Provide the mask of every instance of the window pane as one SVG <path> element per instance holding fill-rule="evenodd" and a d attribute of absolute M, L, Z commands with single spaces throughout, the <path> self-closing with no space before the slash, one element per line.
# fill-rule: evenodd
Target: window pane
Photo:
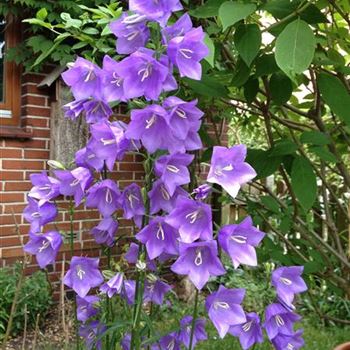
<path fill-rule="evenodd" d="M 5 74 L 4 63 L 5 41 L 5 23 L 4 18 L 0 17 L 0 102 L 4 102 L 5 98 L 5 77 L 4 72 Z"/>

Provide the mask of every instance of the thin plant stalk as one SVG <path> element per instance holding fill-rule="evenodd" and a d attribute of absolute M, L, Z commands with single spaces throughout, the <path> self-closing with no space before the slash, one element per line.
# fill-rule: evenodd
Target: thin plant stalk
<path fill-rule="evenodd" d="M 198 314 L 198 307 L 199 295 L 199 291 L 196 287 L 195 301 L 192 318 L 192 321 L 190 339 L 189 350 L 192 350 L 193 339 L 194 335 L 195 325 Z"/>

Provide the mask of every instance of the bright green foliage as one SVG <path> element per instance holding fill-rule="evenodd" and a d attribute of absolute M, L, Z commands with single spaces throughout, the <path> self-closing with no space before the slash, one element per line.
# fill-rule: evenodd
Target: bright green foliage
<path fill-rule="evenodd" d="M 224 3 L 220 6 L 219 13 L 219 17 L 222 23 L 223 27 L 223 32 L 229 27 L 233 25 L 239 21 L 244 19 L 250 15 L 254 12 L 256 8 L 255 4 L 247 4 L 230 1 Z"/>

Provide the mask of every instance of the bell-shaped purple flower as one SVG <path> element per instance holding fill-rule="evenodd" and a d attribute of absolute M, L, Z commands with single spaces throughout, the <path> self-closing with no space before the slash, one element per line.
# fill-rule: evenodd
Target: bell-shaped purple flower
<path fill-rule="evenodd" d="M 82 322 L 85 322 L 90 318 L 98 314 L 99 310 L 97 306 L 96 305 L 100 300 L 101 299 L 97 296 L 87 296 L 83 298 L 82 298 L 77 295 L 76 297 L 77 313 L 77 319 Z"/>
<path fill-rule="evenodd" d="M 107 102 L 101 99 L 100 100 L 94 99 L 92 99 L 84 103 L 84 107 L 86 119 L 86 122 L 90 124 L 95 123 L 96 123 L 107 120 L 113 114 L 113 110 L 112 110 Z"/>
<path fill-rule="evenodd" d="M 24 247 L 24 251 L 28 253 L 36 256 L 37 263 L 41 268 L 45 268 L 48 265 L 54 262 L 58 252 L 63 242 L 62 236 L 56 231 L 51 231 L 44 234 L 35 235 L 31 235 L 29 241 Z"/>
<path fill-rule="evenodd" d="M 128 305 L 130 305 L 134 304 L 135 300 L 135 298 L 136 282 L 133 280 L 124 280 L 124 282 L 121 293 L 121 297 L 127 301 Z"/>
<path fill-rule="evenodd" d="M 56 177 L 60 180 L 60 184 L 59 189 L 60 193 L 65 196 L 74 196 L 75 206 L 79 206 L 85 194 L 86 189 L 89 187 L 93 180 L 90 170 L 84 167 L 79 167 L 71 171 L 67 170 L 57 170 L 54 172 Z"/>
<path fill-rule="evenodd" d="M 176 273 L 182 275 L 187 275 L 197 289 L 201 290 L 208 281 L 211 276 L 216 276 L 223 275 L 225 271 L 218 257 L 218 254 L 216 241 L 212 240 L 210 241 L 193 243 L 189 244 L 180 242 L 179 247 L 179 257 L 171 267 L 171 270 Z"/>
<path fill-rule="evenodd" d="M 298 294 L 307 291 L 307 286 L 301 276 L 303 272 L 304 268 L 303 266 L 291 266 L 289 267 L 281 267 L 276 269 L 272 274 L 272 285 L 276 288 L 277 294 L 279 299 L 288 306 L 292 306 L 295 294 Z"/>
<path fill-rule="evenodd" d="M 163 43 L 166 44 L 172 39 L 176 37 L 182 36 L 191 30 L 193 26 L 191 18 L 186 12 L 185 14 L 178 19 L 173 25 L 165 27 L 162 31 L 162 33 Z"/>
<path fill-rule="evenodd" d="M 65 276 L 63 281 L 65 285 L 73 289 L 79 296 L 83 298 L 87 295 L 91 288 L 99 286 L 103 281 L 103 277 L 101 273 L 98 268 L 99 263 L 99 259 L 95 258 L 81 257 L 73 256 L 70 265 L 70 267 Z"/>
<path fill-rule="evenodd" d="M 195 195 L 195 199 L 198 200 L 204 200 L 210 195 L 212 191 L 212 187 L 210 185 L 206 184 L 203 184 L 193 190 L 193 194 Z"/>
<path fill-rule="evenodd" d="M 119 63 L 106 54 L 103 60 L 103 70 L 104 74 L 103 85 L 103 95 L 107 102 L 121 101 L 125 102 L 123 79 L 118 75 L 117 70 Z"/>
<path fill-rule="evenodd" d="M 117 20 L 110 23 L 109 27 L 113 34 L 117 37 L 116 48 L 117 53 L 122 54 L 130 54 L 136 51 L 140 48 L 145 46 L 150 36 L 150 32 L 144 21 L 140 21 L 134 22 L 133 20 L 134 16 L 130 16 L 126 13 L 123 13 L 121 17 Z"/>
<path fill-rule="evenodd" d="M 89 168 L 94 169 L 100 172 L 103 168 L 105 163 L 103 159 L 97 157 L 93 150 L 88 147 L 84 147 L 76 152 L 75 157 L 75 162 L 77 166 Z M 91 145 L 91 141 L 90 139 L 90 143 Z"/>
<path fill-rule="evenodd" d="M 145 213 L 144 203 L 140 187 L 136 183 L 132 183 L 132 184 L 126 187 L 123 192 L 122 197 L 122 205 L 124 212 L 123 218 L 128 219 L 133 218 L 135 223 L 137 227 L 141 227 L 142 223 L 142 218 Z"/>
<path fill-rule="evenodd" d="M 41 174 L 31 174 L 30 177 L 31 181 L 34 186 L 29 192 L 28 196 L 33 198 L 39 200 L 39 206 L 40 206 L 49 201 L 59 196 L 60 192 L 59 191 L 59 186 L 60 184 L 58 180 L 52 177 L 48 176 L 44 170 Z"/>
<path fill-rule="evenodd" d="M 159 346 L 160 344 L 161 349 L 174 350 L 181 350 L 181 342 L 180 342 L 178 333 L 174 332 L 162 337 L 159 341 Z M 157 349 L 158 344 L 157 343 L 155 349 Z"/>
<path fill-rule="evenodd" d="M 165 187 L 168 191 L 171 197 L 173 195 L 177 187 L 183 185 L 190 183 L 190 176 L 189 171 L 187 167 L 192 161 L 194 157 L 193 155 L 181 153 L 176 153 L 171 155 L 165 155 L 158 158 L 155 164 L 155 172 L 156 176 L 160 177 Z"/>
<path fill-rule="evenodd" d="M 86 350 L 93 350 L 91 349 L 101 350 L 102 348 L 102 340 L 101 338 L 105 332 L 106 332 L 107 328 L 105 325 L 100 322 L 96 320 L 95 320 L 93 321 L 92 321 L 88 324 L 82 325 L 79 329 L 79 335 L 85 340 L 85 344 Z"/>
<path fill-rule="evenodd" d="M 165 26 L 172 13 L 173 12 L 182 10 L 183 8 L 179 0 L 159 0 L 155 1 L 143 0 L 129 0 L 129 9 L 132 11 L 144 16 L 150 20 L 159 22 L 163 27 Z"/>
<path fill-rule="evenodd" d="M 160 149 L 167 150 L 171 141 L 172 136 L 170 128 L 168 124 L 168 113 L 161 106 L 155 105 L 150 105 L 143 109 L 132 110 L 131 115 L 131 121 L 128 126 L 125 136 L 130 139 L 140 140 L 149 153 L 153 153 Z"/>
<path fill-rule="evenodd" d="M 266 309 L 265 314 L 265 320 L 264 327 L 270 340 L 274 339 L 278 334 L 282 334 L 291 335 L 293 334 L 293 329 L 294 323 L 300 320 L 301 318 L 300 316 L 288 310 L 279 303 L 270 304 Z"/>
<path fill-rule="evenodd" d="M 158 257 L 163 253 L 166 253 L 170 255 L 177 255 L 178 252 L 177 243 L 178 232 L 171 226 L 165 222 L 164 217 L 157 217 L 154 219 L 135 236 L 141 242 L 146 245 L 146 248 L 149 258 L 153 260 Z"/>
<path fill-rule="evenodd" d="M 245 294 L 245 289 L 227 289 L 221 284 L 218 291 L 211 294 L 207 297 L 205 305 L 210 319 L 213 323 L 218 332 L 220 337 L 223 339 L 229 330 L 230 326 L 237 325 L 246 322 L 246 318 L 245 313 L 241 305 L 243 301 Z"/>
<path fill-rule="evenodd" d="M 210 206 L 202 202 L 195 201 L 181 196 L 177 198 L 175 209 L 167 216 L 165 221 L 170 225 L 177 229 L 178 229 L 181 241 L 185 243 L 192 243 L 198 239 L 205 240 L 210 240 L 213 238 L 212 223 L 212 212 Z"/>
<path fill-rule="evenodd" d="M 304 330 L 300 329 L 299 330 L 292 334 L 279 334 L 274 338 L 272 342 L 276 350 L 296 350 L 301 349 L 304 345 L 305 343 L 302 337 L 303 331 Z"/>
<path fill-rule="evenodd" d="M 202 75 L 202 68 L 200 61 L 209 55 L 209 49 L 204 43 L 205 34 L 200 26 L 193 29 L 181 36 L 176 37 L 169 41 L 167 53 L 172 63 L 177 66 L 181 77 L 187 77 L 196 80 L 200 80 Z"/>
<path fill-rule="evenodd" d="M 94 237 L 95 240 L 97 244 L 103 244 L 108 246 L 111 247 L 114 245 L 115 237 L 116 233 L 118 229 L 118 222 L 111 217 L 106 217 L 101 220 L 99 224 L 93 228 L 92 227 L 91 233 Z"/>
<path fill-rule="evenodd" d="M 171 212 L 174 209 L 176 200 L 178 196 L 186 196 L 188 195 L 186 191 L 180 187 L 176 188 L 172 196 L 169 193 L 167 189 L 161 180 L 156 180 L 153 184 L 152 190 L 148 194 L 150 201 L 150 212 L 152 215 L 162 210 L 167 213 Z"/>
<path fill-rule="evenodd" d="M 100 99 L 102 96 L 102 88 L 103 72 L 98 66 L 91 62 L 85 59 L 78 57 L 72 66 L 66 71 L 62 73 L 62 77 L 64 81 L 67 85 L 71 87 L 71 90 L 76 100 L 91 98 Z"/>
<path fill-rule="evenodd" d="M 231 257 L 234 267 L 237 268 L 241 264 L 252 266 L 257 266 L 257 258 L 255 249 L 260 243 L 266 234 L 254 227 L 251 217 L 249 216 L 239 224 L 227 225 L 221 228 L 218 235 L 219 244 L 226 253 Z"/>
<path fill-rule="evenodd" d="M 169 68 L 165 66 L 154 57 L 154 51 L 147 49 L 141 49 L 139 50 L 123 60 L 118 65 L 116 74 L 124 80 L 124 89 L 125 97 L 128 99 L 144 96 L 149 100 L 157 100 L 163 88 L 164 82 L 168 79 Z"/>
<path fill-rule="evenodd" d="M 139 256 L 139 245 L 135 243 L 131 243 L 129 249 L 125 255 L 124 257 L 129 264 L 136 264 L 138 260 Z M 147 267 L 149 270 L 154 271 L 156 270 L 156 266 L 154 261 L 150 259 L 147 252 L 146 253 L 146 261 Z"/>
<path fill-rule="evenodd" d="M 111 216 L 121 205 L 121 194 L 119 189 L 114 181 L 108 179 L 97 183 L 88 190 L 86 201 L 86 206 L 89 208 L 98 208 L 99 212 L 105 217 Z"/>
<path fill-rule="evenodd" d="M 162 305 L 164 300 L 165 295 L 173 288 L 168 284 L 161 280 L 155 276 L 151 275 L 147 280 L 145 284 L 144 291 L 144 302 L 151 302 L 158 305 Z"/>
<path fill-rule="evenodd" d="M 185 316 L 180 322 L 181 329 L 178 336 L 179 341 L 181 341 L 185 346 L 188 349 L 190 345 L 190 341 L 192 329 L 192 323 L 193 317 L 191 316 Z M 206 320 L 203 318 L 199 318 L 195 320 L 195 321 L 192 344 L 192 349 L 194 349 L 196 345 L 199 341 L 202 341 L 207 340 L 207 334 L 205 330 L 205 328 Z"/>
<path fill-rule="evenodd" d="M 23 216 L 25 220 L 31 224 L 31 232 L 41 232 L 41 227 L 48 223 L 53 221 L 56 217 L 58 213 L 57 209 L 55 204 L 47 202 L 40 206 L 38 201 L 28 196 L 28 204 L 25 208 L 23 212 Z"/>
<path fill-rule="evenodd" d="M 73 120 L 77 119 L 79 116 L 85 112 L 85 103 L 89 101 L 90 100 L 86 98 L 86 99 L 75 100 L 67 104 L 62 107 L 64 112 L 65 112 L 65 117 L 70 119 Z"/>
<path fill-rule="evenodd" d="M 124 276 L 122 273 L 118 273 L 114 276 L 107 282 L 100 287 L 100 291 L 103 293 L 107 294 L 108 298 L 112 298 L 115 294 L 120 294 L 122 290 L 123 286 Z"/>
<path fill-rule="evenodd" d="M 236 197 L 241 186 L 252 180 L 256 175 L 255 171 L 245 160 L 247 153 L 247 149 L 245 145 L 237 145 L 229 148 L 218 146 L 214 147 L 211 161 L 211 165 L 207 180 L 209 183 L 216 183 L 220 185 L 234 198 Z"/>
<path fill-rule="evenodd" d="M 230 327 L 229 333 L 234 336 L 239 338 L 240 343 L 243 349 L 243 350 L 247 350 L 257 343 L 263 343 L 263 335 L 259 316 L 255 313 L 246 313 L 246 320 L 243 324 Z"/>

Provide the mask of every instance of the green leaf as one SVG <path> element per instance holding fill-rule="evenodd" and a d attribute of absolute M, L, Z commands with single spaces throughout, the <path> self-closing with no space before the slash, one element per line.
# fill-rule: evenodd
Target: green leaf
<path fill-rule="evenodd" d="M 36 18 L 37 18 L 44 21 L 46 18 L 48 14 L 47 10 L 45 9 L 47 8 L 43 8 L 39 10 L 36 14 Z"/>
<path fill-rule="evenodd" d="M 279 71 L 279 67 L 277 66 L 274 54 L 265 54 L 258 57 L 255 62 L 256 71 L 255 73 L 255 77 L 267 76 L 278 71 Z"/>
<path fill-rule="evenodd" d="M 211 97 L 226 97 L 228 93 L 228 92 L 225 86 L 220 83 L 215 79 L 208 76 L 203 75 L 201 81 L 198 81 L 185 78 L 184 80 L 193 91 L 201 95 Z"/>
<path fill-rule="evenodd" d="M 60 39 L 62 40 L 57 40 L 51 47 L 49 50 L 45 51 L 37 58 L 32 66 L 33 67 L 39 64 L 55 50 L 61 43 L 64 39 Z"/>
<path fill-rule="evenodd" d="M 234 36 L 234 42 L 238 52 L 241 57 L 249 67 L 259 52 L 262 38 L 260 30 L 258 25 L 254 24 L 249 24 L 247 25 L 240 25 L 237 29 Z"/>
<path fill-rule="evenodd" d="M 294 154 L 298 147 L 295 143 L 290 140 L 286 139 L 288 140 L 283 140 L 276 142 L 276 143 L 272 149 L 271 147 L 271 153 L 270 151 L 269 157 L 272 157 L 281 156 Z"/>
<path fill-rule="evenodd" d="M 218 14 L 219 9 L 221 5 L 225 0 L 208 0 L 210 1 L 206 1 L 204 5 L 200 6 L 195 9 L 189 11 L 189 14 L 194 17 L 199 18 L 208 18 L 217 16 Z"/>
<path fill-rule="evenodd" d="M 283 73 L 274 73 L 271 77 L 269 83 L 269 87 L 272 101 L 277 105 L 279 106 L 284 104 L 289 100 L 292 95 L 293 89 L 292 81 Z"/>
<path fill-rule="evenodd" d="M 260 198 L 262 203 L 264 206 L 264 207 L 273 212 L 277 214 L 281 213 L 280 212 L 280 208 L 279 204 L 273 197 L 269 196 L 264 196 Z"/>
<path fill-rule="evenodd" d="M 339 79 L 331 75 L 324 73 L 320 73 L 317 80 L 321 95 L 323 99 L 333 112 L 342 120 L 350 127 L 350 95 L 343 84 L 341 83 Z"/>
<path fill-rule="evenodd" d="M 313 131 L 306 131 L 302 133 L 300 137 L 300 141 L 305 144 L 308 144 L 321 146 L 326 145 L 330 143 L 330 141 L 329 137 L 325 134 L 319 131 L 315 131 L 317 130 Z"/>
<path fill-rule="evenodd" d="M 247 3 L 240 3 L 228 1 L 222 4 L 219 9 L 219 17 L 222 23 L 223 27 L 223 32 L 229 27 L 233 25 L 239 21 L 244 19 L 253 13 L 256 9 L 256 5 Z"/>
<path fill-rule="evenodd" d="M 87 27 L 83 29 L 82 32 L 89 35 L 95 35 L 100 34 L 100 31 L 98 29 L 91 27 Z"/>
<path fill-rule="evenodd" d="M 256 149 L 248 149 L 247 162 L 256 170 L 257 174 L 256 179 L 260 179 L 265 178 L 275 173 L 282 162 L 283 158 L 282 156 L 273 157 L 269 157 L 272 151 L 267 151 Z"/>
<path fill-rule="evenodd" d="M 243 60 L 239 60 L 235 68 L 234 76 L 233 77 L 232 81 L 232 85 L 238 87 L 242 86 L 248 81 L 250 74 L 250 69 L 245 63 Z"/>
<path fill-rule="evenodd" d="M 54 27 L 49 23 L 48 23 L 36 18 L 31 18 L 33 19 L 26 19 L 21 22 L 32 24 L 38 25 L 44 27 L 48 29 L 52 29 Z"/>
<path fill-rule="evenodd" d="M 323 146 L 312 146 L 314 147 L 309 147 L 309 150 L 316 155 L 322 160 L 326 162 L 333 163 L 337 163 L 337 159 L 328 149 Z"/>
<path fill-rule="evenodd" d="M 315 173 L 309 160 L 301 156 L 297 156 L 293 161 L 291 177 L 291 184 L 294 192 L 303 209 L 306 211 L 310 209 L 314 203 L 317 197 L 317 185 Z"/>
<path fill-rule="evenodd" d="M 213 68 L 215 64 L 214 59 L 215 61 L 215 46 L 212 40 L 207 33 L 205 36 L 204 42 L 208 48 L 210 53 L 209 54 L 205 59 Z"/>
<path fill-rule="evenodd" d="M 244 88 L 244 95 L 247 102 L 249 103 L 253 102 L 257 95 L 259 91 L 259 80 L 256 78 L 251 77 L 245 84 L 243 88 Z"/>
<path fill-rule="evenodd" d="M 314 56 L 316 44 L 315 36 L 308 24 L 298 18 L 297 20 L 287 25 L 286 27 L 277 39 L 275 54 L 277 65 L 290 77 L 294 79 L 295 75 L 303 73 L 310 65 Z"/>

